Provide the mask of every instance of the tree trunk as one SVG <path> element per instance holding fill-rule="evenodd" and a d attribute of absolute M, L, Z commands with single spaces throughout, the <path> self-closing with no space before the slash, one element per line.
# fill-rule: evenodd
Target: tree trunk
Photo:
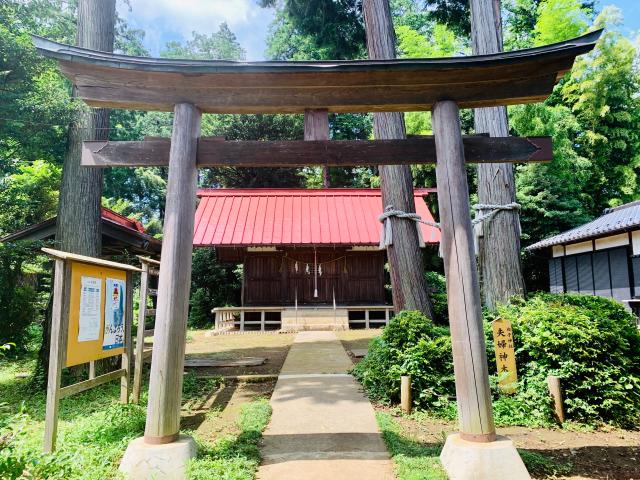
<path fill-rule="evenodd" d="M 97 257 L 101 256 L 101 227 L 100 214 L 102 187 L 102 169 L 81 168 L 80 161 L 83 140 L 107 140 L 109 131 L 109 111 L 105 109 L 90 110 L 84 109 L 70 127 L 66 153 L 64 161 L 57 222 L 56 241 L 60 249 L 84 255 Z M 77 20 L 77 46 L 110 53 L 114 50 L 115 0 L 80 0 L 78 5 Z"/>
<path fill-rule="evenodd" d="M 424 274 L 423 258 L 416 223 L 408 220 L 391 217 L 393 244 L 387 248 L 387 255 L 389 260 L 394 308 L 396 312 L 403 310 L 417 310 L 434 319 L 433 310 L 427 291 L 427 286 Z M 395 58 L 395 38 L 388 0 L 363 0 L 363 11 L 366 29 L 369 59 L 388 59 Z M 415 204 L 411 171 L 409 166 L 379 166 L 383 208 L 390 205 L 405 212 L 415 212 Z M 402 113 L 374 113 L 374 134 L 377 139 L 402 139 L 406 137 L 404 119 Z"/>
<path fill-rule="evenodd" d="M 520 238 L 519 215 L 515 210 L 501 211 L 488 222 L 481 225 L 477 230 L 479 247 L 479 267 L 484 305 L 490 309 L 495 309 L 497 302 L 506 302 L 514 294 L 524 294 L 524 283 L 520 259 Z M 472 48 L 474 54 L 478 55 L 502 52 L 502 34 L 500 10 L 500 0 L 471 0 Z M 503 205 L 516 201 L 514 170 L 512 164 L 478 164 L 478 200 L 480 204 L 494 204 Z M 494 137 L 508 136 L 508 124 L 506 107 L 487 108 L 475 109 L 475 133 L 487 133 Z"/>
<path fill-rule="evenodd" d="M 85 168 L 80 166 L 82 142 L 86 140 L 107 140 L 109 131 L 109 109 L 89 109 L 83 106 L 70 126 L 64 160 L 57 219 L 56 248 L 66 251 L 93 257 L 101 257 L 101 221 L 102 169 Z M 77 46 L 100 51 L 113 52 L 114 44 L 115 10 L 115 0 L 80 0 L 78 4 L 77 17 Z M 47 315 L 43 332 L 43 341 L 39 354 L 37 372 L 47 372 L 49 355 L 49 325 L 51 318 Z"/>
<path fill-rule="evenodd" d="M 304 140 L 329 140 L 329 129 L 328 110 L 324 109 L 306 109 L 304 115 Z M 329 166 L 322 166 L 322 182 L 323 188 L 330 188 L 330 181 Z"/>

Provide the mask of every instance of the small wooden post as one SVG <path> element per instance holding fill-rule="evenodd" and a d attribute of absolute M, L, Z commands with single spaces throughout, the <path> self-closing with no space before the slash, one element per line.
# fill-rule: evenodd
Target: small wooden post
<path fill-rule="evenodd" d="M 474 254 L 474 243 L 470 213 L 469 195 L 458 107 L 454 101 L 440 101 L 435 104 L 433 110 L 433 129 L 435 138 L 437 158 L 436 172 L 442 237 L 441 243 L 444 260 L 456 387 L 461 439 L 479 442 L 490 442 L 496 438 L 492 409 L 484 334 L 482 320 L 479 285 Z"/>
<path fill-rule="evenodd" d="M 55 450 L 58 424 L 58 412 L 60 397 L 60 385 L 62 369 L 65 363 L 67 336 L 67 324 L 65 317 L 68 313 L 67 299 L 70 286 L 70 276 L 71 270 L 64 260 L 56 258 L 54 277 L 52 315 L 51 338 L 46 407 L 45 420 L 45 429 L 43 449 L 44 453 L 51 453 Z"/>
<path fill-rule="evenodd" d="M 329 140 L 329 132 L 328 109 L 307 109 L 304 113 L 304 140 Z M 322 166 L 323 180 L 323 188 L 329 188 L 330 186 L 329 170 L 327 166 Z"/>
<path fill-rule="evenodd" d="M 405 376 L 401 376 L 401 409 L 404 414 L 410 414 L 412 409 L 412 403 L 411 380 L 411 376 L 407 375 Z"/>
<path fill-rule="evenodd" d="M 385 308 L 385 325 L 388 325 L 389 323 L 390 318 L 389 309 L 387 308 Z"/>
<path fill-rule="evenodd" d="M 154 354 L 152 358 L 145 438 L 147 444 L 167 444 L 178 439 L 179 433 L 186 331 L 191 277 L 194 218 L 195 213 L 197 180 L 196 155 L 200 127 L 201 113 L 196 106 L 188 103 L 175 104 L 168 177 L 166 207 L 154 338 Z"/>
<path fill-rule="evenodd" d="M 261 332 L 264 332 L 265 330 L 265 320 L 266 314 L 264 310 L 262 310 L 261 313 Z"/>
<path fill-rule="evenodd" d="M 126 274 L 125 312 L 124 333 L 124 351 L 122 355 L 122 367 L 125 371 L 121 379 L 121 390 L 120 401 L 123 405 L 128 403 L 131 390 L 131 367 L 133 351 L 132 338 L 133 304 L 133 274 L 129 270 Z"/>
<path fill-rule="evenodd" d="M 550 394 L 553 399 L 554 405 L 554 412 L 556 420 L 559 424 L 563 424 L 565 420 L 562 391 L 561 387 L 560 378 L 552 375 L 547 376 L 547 381 Z"/>
<path fill-rule="evenodd" d="M 242 333 L 245 329 L 245 313 L 243 308 L 240 312 L 240 331 L 242 331 Z"/>
<path fill-rule="evenodd" d="M 96 374 L 96 370 L 95 368 L 96 364 L 95 361 L 90 361 L 89 364 L 89 379 L 95 379 Z"/>
<path fill-rule="evenodd" d="M 365 328 L 368 329 L 370 328 L 370 319 L 369 310 L 367 309 L 365 309 Z"/>
<path fill-rule="evenodd" d="M 146 326 L 147 302 L 147 293 L 149 286 L 149 264 L 142 261 L 142 269 L 140 287 L 140 298 L 137 335 L 136 340 L 134 373 L 132 402 L 138 405 L 140 397 L 142 385 L 142 376 L 144 361 L 144 333 Z"/>

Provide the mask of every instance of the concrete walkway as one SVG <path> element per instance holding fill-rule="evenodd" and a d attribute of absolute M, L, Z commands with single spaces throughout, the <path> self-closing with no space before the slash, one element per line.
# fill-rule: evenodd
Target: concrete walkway
<path fill-rule="evenodd" d="M 378 430 L 372 406 L 360 390 L 359 385 L 347 372 L 352 364 L 340 342 L 332 331 L 298 333 L 286 359 L 271 399 L 273 412 L 270 424 L 265 432 L 261 451 L 263 463 L 258 472 L 258 480 L 327 480 L 390 480 L 394 478 L 391 460 Z"/>

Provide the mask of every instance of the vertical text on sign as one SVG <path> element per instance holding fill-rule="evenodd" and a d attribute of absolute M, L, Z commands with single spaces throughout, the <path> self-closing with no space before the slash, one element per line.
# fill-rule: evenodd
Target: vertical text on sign
<path fill-rule="evenodd" d="M 497 319 L 492 324 L 494 343 L 495 347 L 497 371 L 500 379 L 499 383 L 501 390 L 505 393 L 515 393 L 516 389 L 517 376 L 516 365 L 515 352 L 511 322 L 504 319 Z"/>

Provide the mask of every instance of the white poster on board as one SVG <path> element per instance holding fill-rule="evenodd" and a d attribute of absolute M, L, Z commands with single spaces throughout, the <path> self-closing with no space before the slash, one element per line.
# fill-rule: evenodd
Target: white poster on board
<path fill-rule="evenodd" d="M 94 341 L 98 340 L 100 335 L 101 291 L 102 283 L 101 278 L 82 276 L 81 281 L 80 306 L 79 319 L 78 342 Z"/>
<path fill-rule="evenodd" d="M 124 323 L 126 299 L 125 292 L 126 281 L 118 279 L 106 278 L 105 316 L 103 350 L 119 348 L 124 346 Z"/>

